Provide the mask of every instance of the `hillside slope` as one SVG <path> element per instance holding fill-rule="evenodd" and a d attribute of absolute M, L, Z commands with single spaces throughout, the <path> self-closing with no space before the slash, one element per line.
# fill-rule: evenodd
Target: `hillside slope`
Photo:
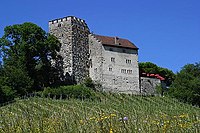
<path fill-rule="evenodd" d="M 94 100 L 96 101 L 88 100 L 86 101 L 73 99 L 63 100 L 56 100 L 44 98 L 33 98 L 18 100 L 14 103 L 0 108 L 0 133 L 11 133 L 15 132 L 19 133 L 23 132 L 44 133 L 74 133 L 78 132 L 91 133 L 98 133 L 102 132 L 104 133 L 108 133 L 141 132 L 189 132 L 200 132 L 200 108 L 194 107 L 190 105 L 181 103 L 173 99 L 165 97 L 155 97 L 133 96 L 121 94 L 102 94 L 98 94 L 101 100 Z"/>

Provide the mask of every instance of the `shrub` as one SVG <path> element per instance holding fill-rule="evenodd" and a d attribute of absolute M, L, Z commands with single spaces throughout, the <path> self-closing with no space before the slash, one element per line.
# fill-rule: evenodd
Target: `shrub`
<path fill-rule="evenodd" d="M 156 94 L 161 95 L 162 97 L 163 93 L 163 89 L 161 85 L 157 85 L 155 89 L 156 90 Z"/>
<path fill-rule="evenodd" d="M 15 91 L 13 91 L 10 87 L 6 86 L 0 86 L 0 103 L 2 103 L 13 100 L 14 98 Z"/>
<path fill-rule="evenodd" d="M 57 98 L 67 99 L 65 98 L 70 98 L 87 99 L 93 99 L 95 97 L 95 93 L 90 89 L 83 85 L 71 85 L 69 86 L 62 86 L 55 88 L 46 87 L 43 92 L 43 96 L 48 97 L 55 98 L 59 99 Z"/>
<path fill-rule="evenodd" d="M 94 90 L 95 89 L 95 85 L 90 77 L 89 77 L 87 78 L 86 78 L 83 84 L 87 87 L 92 88 Z"/>

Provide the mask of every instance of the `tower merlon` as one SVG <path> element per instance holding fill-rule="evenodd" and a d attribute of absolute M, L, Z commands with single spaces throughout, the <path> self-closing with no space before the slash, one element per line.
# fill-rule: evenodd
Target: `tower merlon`
<path fill-rule="evenodd" d="M 71 20 L 82 23 L 82 24 L 86 24 L 85 21 L 85 20 L 78 18 L 74 16 L 66 16 L 68 17 L 60 18 L 52 20 L 49 21 L 49 24 L 54 24 L 66 21 L 71 21 Z"/>

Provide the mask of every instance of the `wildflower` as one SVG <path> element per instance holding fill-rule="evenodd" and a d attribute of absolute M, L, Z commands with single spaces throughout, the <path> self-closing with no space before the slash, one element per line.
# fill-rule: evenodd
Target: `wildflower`
<path fill-rule="evenodd" d="M 110 114 L 111 117 L 116 117 L 116 114 Z"/>
<path fill-rule="evenodd" d="M 163 122 L 165 123 L 170 123 L 170 121 L 168 120 L 166 121 Z"/>
<path fill-rule="evenodd" d="M 104 117 L 103 118 L 103 119 L 107 119 L 109 117 L 106 116 Z"/>
<path fill-rule="evenodd" d="M 111 127 L 109 133 L 113 133 L 113 129 Z"/>
<path fill-rule="evenodd" d="M 124 117 L 119 119 L 120 121 L 124 120 L 122 121 L 127 121 L 128 119 L 128 117 Z"/>
<path fill-rule="evenodd" d="M 81 123 L 79 124 L 84 124 L 84 121 L 82 120 L 78 121 Z"/>
<path fill-rule="evenodd" d="M 147 123 L 147 120 L 142 121 L 145 123 Z"/>
<path fill-rule="evenodd" d="M 186 128 L 187 126 L 187 124 L 177 124 L 182 128 Z"/>
<path fill-rule="evenodd" d="M 155 124 L 158 122 L 154 120 L 153 119 L 152 123 Z"/>
<path fill-rule="evenodd" d="M 188 116 L 188 114 L 183 114 L 178 116 L 180 117 L 178 118 L 187 118 Z"/>
<path fill-rule="evenodd" d="M 18 126 L 16 130 L 16 132 L 21 132 L 22 130 L 20 126 Z"/>
<path fill-rule="evenodd" d="M 162 128 L 166 129 L 167 128 L 167 124 L 164 124 L 164 127 Z"/>
<path fill-rule="evenodd" d="M 128 120 L 128 117 L 124 117 L 123 120 L 126 121 Z"/>
<path fill-rule="evenodd" d="M 93 120 L 97 118 L 95 117 L 92 117 L 88 119 Z"/>

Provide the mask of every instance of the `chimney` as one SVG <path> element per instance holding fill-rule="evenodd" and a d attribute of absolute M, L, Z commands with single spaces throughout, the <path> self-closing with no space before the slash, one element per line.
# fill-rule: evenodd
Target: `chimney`
<path fill-rule="evenodd" d="M 118 45 L 119 45 L 119 38 L 118 37 L 114 37 L 115 39 L 115 44 Z"/>

